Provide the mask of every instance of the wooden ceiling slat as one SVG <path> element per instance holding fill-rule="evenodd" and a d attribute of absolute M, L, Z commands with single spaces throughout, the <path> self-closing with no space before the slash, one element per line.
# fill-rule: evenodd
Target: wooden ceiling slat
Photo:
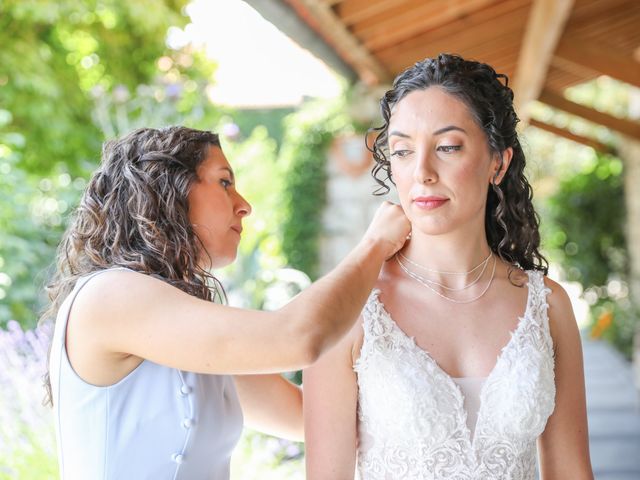
<path fill-rule="evenodd" d="M 532 101 L 536 99 L 542 90 L 551 61 L 553 53 L 562 35 L 573 5 L 573 0 L 534 0 L 530 11 L 514 77 L 514 105 L 524 123 L 528 121 L 528 108 Z"/>
<path fill-rule="evenodd" d="M 412 8 L 396 9 L 391 12 L 385 12 L 367 20 L 353 25 L 352 31 L 369 49 L 379 49 L 391 43 L 401 41 L 460 18 L 468 16 L 482 8 L 495 4 L 497 0 L 468 0 L 463 3 L 446 0 L 432 0 L 428 2 L 416 1 Z"/>
<path fill-rule="evenodd" d="M 583 118 L 591 122 L 603 125 L 611 129 L 632 137 L 636 139 L 640 139 L 640 123 L 616 117 L 568 100 L 560 95 L 549 90 L 543 90 L 539 98 L 540 101 L 552 107 Z"/>
<path fill-rule="evenodd" d="M 488 51 L 504 40 L 504 46 L 511 45 L 515 48 L 521 41 L 509 40 L 520 36 L 526 16 L 526 7 L 522 9 L 510 12 L 501 17 L 501 27 L 497 29 L 494 23 L 487 22 L 465 27 L 447 25 L 435 31 L 398 44 L 380 51 L 376 56 L 385 64 L 393 65 L 402 64 L 406 65 L 420 58 L 425 57 L 427 53 L 431 56 L 441 52 L 449 52 L 458 53 L 464 56 L 470 48 L 476 48 L 480 45 L 486 45 Z M 454 29 L 457 33 L 453 42 L 451 35 L 443 34 L 442 30 L 449 30 Z"/>
<path fill-rule="evenodd" d="M 615 16 L 608 15 L 605 17 L 579 28 L 574 27 L 567 30 L 567 36 L 571 36 L 576 35 L 585 38 L 593 39 L 600 38 L 613 45 L 616 45 L 618 35 L 624 38 L 630 33 L 637 33 L 640 19 L 640 15 L 630 11 L 622 12 Z"/>
<path fill-rule="evenodd" d="M 318 30 L 345 61 L 351 65 L 365 83 L 370 84 L 384 83 L 390 80 L 389 74 L 383 65 L 365 48 L 357 41 L 340 21 L 330 7 L 315 0 L 286 0 L 301 16 L 311 17 L 316 22 Z"/>
<path fill-rule="evenodd" d="M 351 26 L 358 22 L 368 21 L 371 17 L 375 17 L 389 15 L 389 11 L 400 10 L 408 10 L 414 8 L 418 2 L 423 2 L 423 0 L 347 0 L 340 5 L 335 12 L 346 26 Z"/>
<path fill-rule="evenodd" d="M 392 59 L 398 56 L 404 56 L 405 51 L 419 50 L 427 46 L 438 45 L 438 51 L 449 51 L 460 50 L 460 45 L 470 45 L 481 41 L 485 41 L 495 35 L 500 34 L 506 30 L 518 29 L 522 30 L 525 24 L 530 0 L 506 0 L 502 5 L 509 4 L 512 8 L 506 11 L 502 11 L 500 15 L 486 15 L 484 9 L 473 20 L 469 19 L 460 19 L 420 35 L 379 50 L 373 50 L 375 55 L 383 61 Z M 489 9 L 494 13 L 494 9 Z"/>
<path fill-rule="evenodd" d="M 550 72 L 548 78 L 555 74 L 557 77 L 568 74 L 576 78 L 582 79 L 582 81 L 588 81 L 597 76 L 597 74 L 592 68 L 585 68 L 573 62 L 564 60 L 561 56 L 554 55 L 551 64 L 553 68 L 558 70 L 554 73 Z"/>
<path fill-rule="evenodd" d="M 571 17 L 567 24 L 567 30 L 571 30 L 586 25 L 591 25 L 615 14 L 618 12 L 633 12 L 635 0 L 602 0 L 596 1 L 592 0 L 584 1 L 576 0 Z"/>
<path fill-rule="evenodd" d="M 548 74 L 545 85 L 545 89 L 547 90 L 559 92 L 571 86 L 582 83 L 592 79 L 574 75 L 573 73 L 560 70 L 552 63 L 552 67 Z"/>
<path fill-rule="evenodd" d="M 638 38 L 640 21 L 640 2 L 636 2 L 635 6 L 615 9 L 611 10 L 601 10 L 598 15 L 583 22 L 573 24 L 568 26 L 566 32 L 566 38 L 570 38 L 576 36 L 580 38 L 587 39 L 615 48 L 623 49 L 630 53 L 628 44 L 629 38 Z"/>
<path fill-rule="evenodd" d="M 640 64 L 631 57 L 621 54 L 614 49 L 604 48 L 595 43 L 585 39 L 572 38 L 572 39 L 563 40 L 558 47 L 555 56 L 565 63 L 573 64 L 579 69 L 591 70 L 600 74 L 604 74 L 636 86 L 640 86 Z"/>
<path fill-rule="evenodd" d="M 402 5 L 402 9 L 398 8 L 393 8 L 384 12 L 380 12 L 356 22 L 352 26 L 353 33 L 361 38 L 367 38 L 366 32 L 373 29 L 397 26 L 398 22 L 394 20 L 399 17 L 406 19 L 415 20 L 416 14 L 420 16 L 423 21 L 427 22 L 431 20 L 430 17 L 425 16 L 424 13 L 430 13 L 434 4 L 433 0 L 430 3 L 423 0 L 408 0 Z M 439 4 L 442 0 L 435 0 L 435 4 Z M 424 11 L 425 6 L 428 9 Z"/>
<path fill-rule="evenodd" d="M 476 44 L 460 45 L 457 51 L 445 50 L 447 42 L 422 46 L 422 48 L 408 51 L 384 63 L 392 73 L 397 73 L 413 63 L 428 57 L 434 57 L 443 52 L 458 54 L 468 59 L 476 60 L 489 63 L 496 68 L 498 67 L 486 59 L 498 56 L 511 56 L 511 58 L 517 58 L 517 49 L 513 46 L 519 44 L 520 29 L 514 29 L 514 31 L 508 31 L 504 32 L 498 37 L 492 38 L 484 41 L 480 41 Z"/>
<path fill-rule="evenodd" d="M 489 64 L 499 72 L 508 75 L 511 80 L 513 77 L 513 70 L 507 70 L 503 67 L 504 63 L 501 59 L 505 58 L 509 60 L 509 63 L 513 63 L 518 56 L 518 52 L 511 47 L 504 47 L 504 39 L 509 38 L 508 34 L 488 43 L 484 43 L 477 46 L 470 46 L 458 51 L 447 53 L 456 53 L 470 60 L 475 60 Z M 389 71 L 395 74 L 400 72 L 417 61 L 436 56 L 446 50 L 440 50 L 435 46 L 429 46 L 419 51 L 408 52 L 409 56 L 406 58 L 398 58 L 387 64 Z"/>
<path fill-rule="evenodd" d="M 459 35 L 464 33 L 469 29 L 484 23 L 491 23 L 492 18 L 498 22 L 511 12 L 526 8 L 531 0 L 509 0 L 498 2 L 487 0 L 473 0 L 464 5 L 475 7 L 473 11 L 467 9 L 467 15 L 446 7 L 450 2 L 428 2 L 420 11 L 406 12 L 401 16 L 396 16 L 368 31 L 358 31 L 354 25 L 354 34 L 362 39 L 363 44 L 374 53 L 384 55 L 384 51 L 388 48 L 396 48 L 443 39 L 455 44 Z M 493 29 L 498 30 L 503 26 L 493 23 Z"/>
<path fill-rule="evenodd" d="M 534 119 L 530 119 L 529 125 L 546 131 L 583 145 L 589 146 L 602 153 L 613 153 L 613 149 L 607 145 L 594 139 L 584 136 L 575 134 L 565 129 Z"/>

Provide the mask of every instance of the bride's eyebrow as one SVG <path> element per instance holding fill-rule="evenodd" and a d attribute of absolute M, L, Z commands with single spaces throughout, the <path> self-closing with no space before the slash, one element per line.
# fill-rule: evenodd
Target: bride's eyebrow
<path fill-rule="evenodd" d="M 445 127 L 444 127 L 434 132 L 433 135 L 438 135 L 451 131 L 459 131 L 466 134 L 468 133 L 462 128 L 454 125 L 450 125 Z"/>
<path fill-rule="evenodd" d="M 235 179 L 234 172 L 228 167 L 220 167 L 219 171 L 220 170 L 224 170 L 227 171 L 230 175 L 232 181 L 236 180 Z"/>
<path fill-rule="evenodd" d="M 388 135 L 389 137 L 393 136 L 397 136 L 403 138 L 407 138 L 407 139 L 411 138 L 409 135 L 399 131 L 395 130 L 393 131 L 391 131 Z"/>

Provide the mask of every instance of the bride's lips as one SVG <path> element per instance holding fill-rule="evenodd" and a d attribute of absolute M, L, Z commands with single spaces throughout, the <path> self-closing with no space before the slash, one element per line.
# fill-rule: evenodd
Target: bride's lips
<path fill-rule="evenodd" d="M 240 235 L 241 235 L 243 229 L 242 226 L 232 226 L 231 229 Z"/>
<path fill-rule="evenodd" d="M 428 210 L 432 210 L 437 208 L 441 206 L 449 200 L 449 199 L 445 197 L 435 196 L 420 196 L 413 199 L 414 204 L 421 209 Z"/>

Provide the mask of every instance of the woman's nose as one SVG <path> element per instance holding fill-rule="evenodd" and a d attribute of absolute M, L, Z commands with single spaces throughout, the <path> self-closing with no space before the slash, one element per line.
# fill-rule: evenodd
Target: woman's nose
<path fill-rule="evenodd" d="M 426 150 L 422 152 L 417 152 L 416 162 L 414 172 L 414 178 L 416 182 L 423 184 L 430 184 L 438 181 L 438 175 L 433 164 L 434 160 Z"/>
<path fill-rule="evenodd" d="M 235 212 L 237 216 L 243 217 L 247 216 L 251 213 L 252 209 L 251 205 L 239 194 L 237 194 L 238 196 L 238 200 L 236 206 Z"/>

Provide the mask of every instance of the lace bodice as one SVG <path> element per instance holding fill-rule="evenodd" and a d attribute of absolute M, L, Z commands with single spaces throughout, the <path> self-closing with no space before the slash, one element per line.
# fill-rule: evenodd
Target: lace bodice
<path fill-rule="evenodd" d="M 502 350 L 480 393 L 480 408 L 473 440 L 467 427 L 463 393 L 449 375 L 441 369 L 432 357 L 401 330 L 378 299 L 379 290 L 373 291 L 363 311 L 364 338 L 360 356 L 354 367 L 358 384 L 358 470 L 361 480 L 534 480 L 536 464 L 536 439 L 542 433 L 555 405 L 553 346 L 548 323 L 546 294 L 551 291 L 545 287 L 541 272 L 531 271 L 529 277 L 527 307 L 508 343 Z"/>

